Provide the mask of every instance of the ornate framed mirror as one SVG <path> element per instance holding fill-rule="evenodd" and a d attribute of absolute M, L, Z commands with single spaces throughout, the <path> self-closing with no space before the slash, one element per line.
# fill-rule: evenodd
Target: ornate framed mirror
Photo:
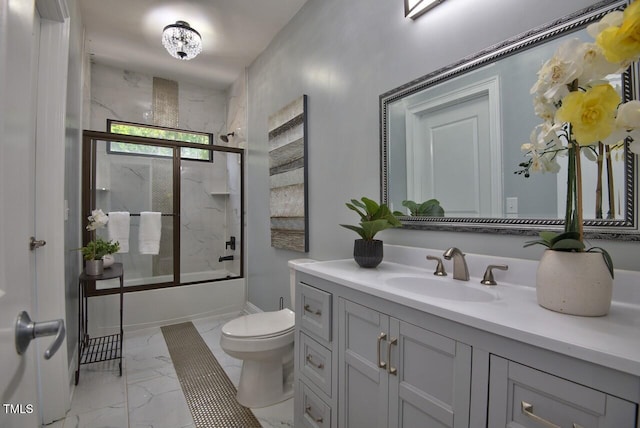
<path fill-rule="evenodd" d="M 525 160 L 521 145 L 528 142 L 531 131 L 541 122 L 535 115 L 530 89 L 536 81 L 538 70 L 564 40 L 571 38 L 590 39 L 585 27 L 611 11 L 624 8 L 627 1 L 604 1 L 543 26 L 521 34 L 380 95 L 381 200 L 395 210 L 407 214 L 400 217 L 404 227 L 416 229 L 522 234 L 536 234 L 539 230 L 562 229 L 566 173 L 518 175 L 519 164 Z M 628 150 L 628 144 L 621 144 L 611 155 L 611 168 L 608 172 L 604 215 L 594 210 L 595 202 L 586 202 L 584 212 L 586 237 L 612 239 L 639 240 L 637 156 Z M 609 80 L 617 87 L 624 101 L 638 98 L 638 63 L 620 75 L 609 76 Z M 433 198 L 438 200 L 444 212 L 434 211 L 439 216 L 411 215 L 402 202 L 411 201 L 419 204 Z M 586 171 L 583 189 L 587 201 L 596 199 L 595 172 Z"/>

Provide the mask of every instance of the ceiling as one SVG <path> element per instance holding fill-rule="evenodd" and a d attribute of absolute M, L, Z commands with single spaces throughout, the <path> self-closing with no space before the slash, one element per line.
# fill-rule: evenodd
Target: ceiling
<path fill-rule="evenodd" d="M 158 0 L 79 0 L 86 36 L 88 52 L 94 62 L 167 79 L 193 83 L 205 87 L 223 90 L 228 88 L 246 67 L 264 50 L 274 37 L 299 10 L 306 0 L 192 0 L 180 1 Z M 176 59 L 169 55 L 161 44 L 162 29 L 166 26 L 179 20 L 186 21 L 202 35 L 203 51 L 195 58 L 188 61 Z"/>

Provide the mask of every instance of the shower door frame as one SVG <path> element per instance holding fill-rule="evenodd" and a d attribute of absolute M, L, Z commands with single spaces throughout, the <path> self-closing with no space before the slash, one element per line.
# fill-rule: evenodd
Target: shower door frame
<path fill-rule="evenodd" d="M 102 141 L 106 142 L 113 141 L 128 143 L 166 147 L 173 149 L 173 240 L 173 281 L 124 287 L 124 293 L 148 290 L 230 280 L 244 278 L 244 214 L 245 192 L 244 149 L 213 144 L 209 145 L 112 133 L 99 131 L 84 130 L 82 144 L 81 208 L 83 225 L 82 242 L 84 247 L 94 237 L 95 233 L 87 230 L 88 220 L 92 210 L 96 209 L 96 189 L 97 142 Z M 240 160 L 240 255 L 240 273 L 236 276 L 180 283 L 180 265 L 181 261 L 180 246 L 180 233 L 181 181 L 180 172 L 182 147 L 186 147 L 211 151 L 213 156 L 214 151 L 239 154 Z M 93 281 L 87 285 L 87 296 L 99 296 L 119 293 L 119 288 L 96 289 L 96 282 Z"/>

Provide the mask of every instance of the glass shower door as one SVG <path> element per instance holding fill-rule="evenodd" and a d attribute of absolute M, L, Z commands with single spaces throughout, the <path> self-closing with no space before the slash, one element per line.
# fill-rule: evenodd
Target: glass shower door
<path fill-rule="evenodd" d="M 174 158 L 154 154 L 162 150 L 166 153 L 167 148 L 153 145 L 142 146 L 140 153 L 122 154 L 109 150 L 110 142 L 98 140 L 95 146 L 95 208 L 106 212 L 125 212 L 130 214 L 128 245 L 121 245 L 121 252 L 115 255 L 116 261 L 122 262 L 125 267 L 125 287 L 174 282 L 174 256 L 173 241 L 174 219 Z M 140 249 L 141 213 L 154 212 L 160 213 L 160 229 L 152 228 L 148 235 L 152 235 L 146 250 Z M 115 283 L 104 281 L 95 285 L 96 289 L 118 287 Z M 101 229 L 96 232 L 105 239 L 109 239 L 108 229 Z M 152 242 L 160 235 L 157 243 Z"/>
<path fill-rule="evenodd" d="M 240 276 L 241 214 L 241 159 L 238 153 L 214 151 L 212 162 L 206 162 L 181 159 L 180 185 L 181 189 L 180 218 L 180 283 L 189 283 L 215 279 L 226 279 Z"/>

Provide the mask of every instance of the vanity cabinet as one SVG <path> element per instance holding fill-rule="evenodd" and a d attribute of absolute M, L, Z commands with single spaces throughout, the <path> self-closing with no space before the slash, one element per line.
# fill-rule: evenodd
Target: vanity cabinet
<path fill-rule="evenodd" d="M 344 428 L 377 427 L 381 428 L 442 427 L 466 428 L 469 423 L 469 412 L 471 365 L 471 347 L 357 303 L 341 298 L 339 302 L 339 363 L 340 395 L 338 413 L 339 426 Z"/>
<path fill-rule="evenodd" d="M 419 326 L 401 316 L 402 312 L 394 310 L 383 302 L 360 293 L 351 293 L 339 285 L 316 277 L 298 273 L 296 292 L 296 331 L 295 354 L 296 383 L 294 416 L 296 427 L 386 428 L 443 427 L 463 428 L 469 426 L 472 350 L 470 346 Z"/>
<path fill-rule="evenodd" d="M 492 355 L 490 361 L 490 383 L 488 427 L 536 428 L 541 427 L 597 428 L 610 428 L 635 427 L 637 406 L 633 403 L 585 386 L 497 356 Z"/>
<path fill-rule="evenodd" d="M 410 300 L 397 298 L 382 287 L 361 287 L 343 279 L 340 269 L 322 271 L 314 264 L 319 273 L 297 272 L 296 300 L 295 385 L 295 426 L 309 428 L 413 428 L 417 427 L 492 428 L 640 428 L 640 376 L 610 366 L 603 360 L 575 357 L 576 350 L 569 341 L 561 343 L 567 352 L 547 349 L 544 338 L 531 334 L 520 334 L 510 337 L 510 328 L 500 324 L 491 325 L 471 316 L 459 316 L 456 310 L 443 310 L 434 305 L 434 311 L 413 307 Z M 599 320 L 585 319 L 593 329 L 601 328 L 599 338 L 605 342 L 609 337 Z M 353 274 L 353 263 L 345 262 L 346 275 Z M 547 315 L 534 306 L 532 310 L 540 317 Z"/>
<path fill-rule="evenodd" d="M 333 318 L 333 301 L 331 293 L 309 285 L 304 282 L 298 282 L 296 288 L 296 301 L 295 364 L 295 398 L 296 406 L 294 410 L 295 426 L 309 428 L 326 428 L 338 426 L 335 421 L 336 415 L 332 410 L 336 405 L 336 395 L 334 391 L 334 363 Z"/>

